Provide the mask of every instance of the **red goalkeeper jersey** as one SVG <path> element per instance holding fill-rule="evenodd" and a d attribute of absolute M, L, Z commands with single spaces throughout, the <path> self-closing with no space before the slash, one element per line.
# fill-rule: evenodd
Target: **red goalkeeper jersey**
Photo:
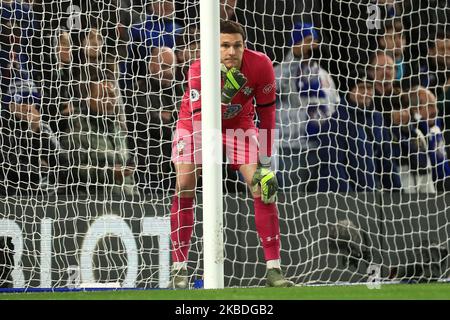
<path fill-rule="evenodd" d="M 240 71 L 247 77 L 247 83 L 228 105 L 221 104 L 222 118 L 222 130 L 233 129 L 244 129 L 242 130 L 254 129 L 255 109 L 260 122 L 259 131 L 264 130 L 264 137 L 269 143 L 267 144 L 268 150 L 263 153 L 271 154 L 271 148 L 273 140 L 273 131 L 275 128 L 275 78 L 272 63 L 268 57 L 262 53 L 248 49 L 244 49 L 242 64 Z M 201 78 L 200 61 L 198 60 L 191 65 L 188 74 L 188 82 L 185 94 L 180 107 L 177 129 L 192 130 L 193 122 L 200 122 L 201 118 Z"/>

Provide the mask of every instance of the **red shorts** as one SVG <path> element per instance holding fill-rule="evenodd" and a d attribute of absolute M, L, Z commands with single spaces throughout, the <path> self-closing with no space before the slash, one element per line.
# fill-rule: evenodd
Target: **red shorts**
<path fill-rule="evenodd" d="M 258 162 L 258 131 L 256 127 L 246 129 L 224 129 L 221 134 L 222 136 L 223 149 L 227 157 L 229 163 L 232 169 L 238 170 L 241 164 L 253 164 Z M 174 136 L 172 147 L 172 161 L 175 163 L 193 163 L 201 165 L 203 163 L 201 143 L 202 135 L 200 125 L 193 127 L 191 121 L 183 122 L 179 121 Z M 208 158 L 206 161 L 215 159 Z M 218 160 L 222 163 L 222 159 Z M 213 134 L 211 136 L 218 136 Z"/>

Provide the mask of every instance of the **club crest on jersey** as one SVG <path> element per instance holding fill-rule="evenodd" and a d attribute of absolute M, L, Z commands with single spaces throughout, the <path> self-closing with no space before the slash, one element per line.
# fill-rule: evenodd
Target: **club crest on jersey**
<path fill-rule="evenodd" d="M 249 96 L 252 94 L 253 90 L 253 88 L 246 86 L 242 91 L 244 95 Z"/>
<path fill-rule="evenodd" d="M 226 106 L 226 109 L 223 114 L 223 119 L 230 119 L 235 117 L 242 109 L 242 105 L 238 104 L 230 104 Z"/>

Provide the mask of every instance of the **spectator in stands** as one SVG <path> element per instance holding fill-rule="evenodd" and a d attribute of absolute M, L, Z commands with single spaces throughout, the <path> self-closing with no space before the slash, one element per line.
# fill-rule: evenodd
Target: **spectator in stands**
<path fill-rule="evenodd" d="M 395 146 L 398 146 L 400 162 L 399 168 L 402 186 L 402 191 L 406 193 L 435 193 L 435 188 L 433 182 L 431 168 L 431 164 L 428 158 L 428 144 L 422 130 L 418 125 L 417 119 L 418 113 L 411 111 L 418 105 L 417 100 L 417 89 L 412 89 L 408 92 L 402 92 L 400 96 L 400 109 L 410 114 L 402 120 L 400 117 L 392 117 L 391 124 L 391 131 L 395 142 Z"/>
<path fill-rule="evenodd" d="M 38 43 L 33 41 L 37 39 L 35 34 L 38 30 L 39 26 L 39 22 L 31 4 L 24 1 L 14 0 L 11 1 L 0 1 L 0 9 L 2 20 L 1 28 L 2 27 L 1 33 L 8 33 L 12 31 L 15 37 L 19 38 L 20 45 L 27 49 L 29 56 L 30 63 L 36 55 L 40 53 L 36 51 L 41 49 L 32 47 Z M 8 42 L 2 43 L 2 46 L 10 44 Z M 35 63 L 32 68 L 39 67 Z M 2 29 L 6 27 L 7 30 Z"/>
<path fill-rule="evenodd" d="M 54 33 L 53 46 L 54 50 L 48 62 L 49 63 L 43 72 L 44 73 L 42 90 L 43 96 L 43 100 L 41 112 L 44 120 L 49 123 L 54 133 L 67 130 L 67 118 L 72 112 L 71 98 L 76 97 L 71 85 L 73 81 L 71 72 L 72 54 L 72 49 L 70 35 L 66 30 L 59 30 Z"/>
<path fill-rule="evenodd" d="M 20 29 L 20 25 L 12 15 L 8 22 L 3 14 L 4 10 L 8 12 L 3 6 L 2 2 L 2 18 L 1 22 L 6 24 L 1 26 L 2 37 L 2 41 L 0 49 L 0 75 L 2 99 L 3 105 L 7 108 L 11 102 L 14 102 L 16 96 L 20 103 L 23 95 L 30 96 L 40 99 L 40 93 L 33 79 L 30 69 L 30 60 L 24 45 L 24 36 Z M 9 4 L 14 7 L 15 2 Z"/>
<path fill-rule="evenodd" d="M 384 123 L 383 114 L 373 108 L 373 96 L 374 90 L 371 82 L 360 78 L 354 85 L 349 85 L 350 91 L 343 99 L 330 120 L 322 123 L 320 137 L 321 144 L 319 149 L 320 167 L 318 192 L 367 192 L 384 189 L 400 188 L 400 178 L 395 170 L 390 172 L 389 179 L 381 179 L 387 174 L 386 169 L 392 168 L 391 161 L 392 152 L 389 141 L 390 133 Z"/>
<path fill-rule="evenodd" d="M 91 28 L 82 40 L 81 45 L 82 50 L 84 53 L 83 58 L 86 63 L 98 64 L 102 61 L 103 45 L 104 41 L 102 36 L 99 30 L 95 28 Z"/>
<path fill-rule="evenodd" d="M 14 0 L 9 1 L 2 1 L 0 4 L 0 9 L 2 17 L 13 22 L 12 24 L 16 24 L 21 35 L 22 44 L 27 45 L 25 44 L 29 43 L 30 38 L 35 30 L 36 25 L 35 22 L 35 18 L 32 6 L 24 1 Z"/>
<path fill-rule="evenodd" d="M 120 85 L 128 105 L 134 105 L 136 101 L 133 100 L 135 83 L 135 77 L 147 74 L 147 67 L 146 62 L 151 54 L 151 50 L 155 47 L 164 47 L 174 48 L 176 36 L 184 32 L 182 25 L 178 24 L 175 19 L 175 9 L 173 1 L 165 0 L 158 0 L 147 3 L 147 9 L 148 13 L 145 17 L 144 21 L 130 26 L 128 30 L 129 45 L 128 46 L 128 58 L 121 62 L 121 74 Z"/>
<path fill-rule="evenodd" d="M 29 195 L 38 191 L 39 187 L 46 188 L 50 177 L 53 183 L 55 178 L 55 167 L 57 163 L 58 142 L 49 126 L 41 118 L 39 107 L 41 100 L 41 95 L 28 69 L 28 56 L 22 50 L 23 48 L 20 44 L 20 37 L 14 36 L 10 38 L 11 42 L 6 55 L 1 58 L 2 102 L 1 118 L 0 189 L 1 194 Z"/>
<path fill-rule="evenodd" d="M 0 194 L 7 195 L 25 196 L 35 194 L 39 191 L 48 191 L 49 183 L 54 184 L 56 179 L 58 158 L 58 152 L 59 144 L 49 126 L 41 120 L 40 114 L 36 106 L 39 100 L 23 90 L 22 93 L 15 93 L 15 100 L 9 104 L 8 109 L 4 108 L 1 110 L 0 121 Z"/>
<path fill-rule="evenodd" d="M 97 28 L 93 27 L 87 30 L 79 32 L 78 36 L 78 41 L 81 41 L 80 46 L 74 56 L 78 56 L 78 61 L 75 58 L 73 72 L 73 80 L 75 84 L 74 89 L 74 96 L 82 96 L 86 94 L 79 85 L 84 81 L 89 81 L 89 68 L 91 67 L 105 69 L 116 79 L 117 85 L 119 87 L 119 81 L 118 76 L 120 72 L 119 68 L 120 68 L 117 55 L 107 51 L 104 45 L 104 39 L 100 31 Z M 125 112 L 125 107 L 126 99 L 124 99 L 121 91 L 119 90 L 117 99 L 120 111 L 118 114 L 120 118 L 120 122 L 125 129 L 126 125 Z"/>
<path fill-rule="evenodd" d="M 401 101 L 401 89 L 395 81 L 395 63 L 393 58 L 388 54 L 380 50 L 372 55 L 369 61 L 369 66 L 367 72 L 368 78 L 373 81 L 374 89 L 374 109 L 381 113 L 384 118 L 384 128 L 389 128 L 390 133 L 385 135 L 384 143 L 390 146 L 383 149 L 387 156 L 392 157 L 392 161 L 386 163 L 381 179 L 384 187 L 390 189 L 399 187 L 391 177 L 393 173 L 399 173 L 399 168 L 400 146 L 394 141 L 396 132 L 392 131 L 398 129 L 402 125 L 408 124 L 410 120 L 409 110 L 402 108 Z M 385 158 L 382 154 L 380 159 Z M 387 151 L 391 148 L 391 152 Z"/>
<path fill-rule="evenodd" d="M 381 97 L 390 97 L 393 93 L 394 89 L 395 71 L 395 63 L 392 56 L 385 52 L 380 50 L 379 50 L 374 53 L 369 62 L 369 66 L 368 75 L 374 83 L 375 94 Z M 384 105 L 374 105 L 378 108 L 384 107 Z M 383 109 L 387 111 L 393 110 L 391 106 L 389 110 Z"/>
<path fill-rule="evenodd" d="M 100 65 L 104 60 L 104 40 L 102 35 L 97 28 L 91 28 L 86 31 L 81 31 L 79 35 L 80 39 L 80 43 L 79 62 L 82 64 L 87 64 Z"/>
<path fill-rule="evenodd" d="M 385 23 L 383 34 L 378 37 L 378 42 L 379 48 L 389 55 L 394 58 L 395 64 L 395 79 L 399 81 L 411 74 L 411 70 L 406 70 L 409 66 L 405 63 L 404 50 L 406 43 L 406 38 L 403 34 L 403 28 L 401 20 L 396 20 L 388 19 Z"/>
<path fill-rule="evenodd" d="M 78 81 L 81 79 L 86 79 L 86 75 L 88 74 L 88 70 L 90 66 L 99 67 L 105 62 L 104 43 L 104 39 L 100 32 L 95 26 L 91 28 L 77 32 L 72 36 L 73 44 L 73 67 L 72 69 L 74 80 Z"/>
<path fill-rule="evenodd" d="M 20 69 L 24 67 L 26 71 L 26 78 L 31 76 L 28 71 L 29 58 L 25 50 L 27 48 L 22 45 L 22 39 L 23 37 L 20 28 L 16 20 L 11 18 L 12 13 L 3 7 L 4 3 L 1 3 L 1 8 L 0 51 L 0 84 L 1 82 L 0 93 L 2 93 L 2 100 L 4 103 L 5 93 L 8 92 L 13 75 L 14 69 Z"/>
<path fill-rule="evenodd" d="M 405 105 L 402 101 L 402 91 L 395 79 L 395 66 L 393 58 L 388 54 L 381 51 L 377 51 L 370 60 L 370 67 L 368 72 L 370 76 L 374 81 L 375 94 L 374 103 L 377 110 L 384 113 L 385 125 L 390 128 L 392 143 L 391 147 L 394 157 L 392 163 L 395 168 L 397 165 L 402 174 L 402 183 L 404 192 L 434 192 L 435 190 L 431 182 L 431 175 L 428 171 L 430 158 L 427 156 L 428 144 L 423 131 L 428 132 L 427 128 L 421 128 L 417 126 L 410 126 L 414 121 L 412 116 L 417 116 L 417 113 L 410 113 L 410 104 Z"/>
<path fill-rule="evenodd" d="M 182 26 L 174 22 L 174 6 L 173 1 L 163 0 L 156 0 L 158 1 L 153 1 L 148 5 L 149 13 L 144 22 L 131 26 L 129 33 L 131 41 L 135 44 L 141 43 L 145 45 L 145 48 L 159 47 L 164 46 L 173 48 L 175 44 L 175 36 L 183 30 Z"/>
<path fill-rule="evenodd" d="M 176 118 L 176 114 L 182 95 L 182 88 L 180 84 L 174 83 L 175 71 L 177 61 L 173 50 L 168 47 L 154 47 L 147 63 L 147 73 L 137 78 L 137 86 L 135 90 L 136 104 L 134 113 L 130 113 L 129 126 L 129 131 L 134 134 L 133 140 L 137 154 L 138 187 L 146 193 L 157 190 L 168 190 L 173 181 L 169 174 L 172 170 L 171 158 L 171 140 L 173 128 Z"/>
<path fill-rule="evenodd" d="M 450 166 L 445 147 L 445 143 L 443 133 L 441 129 L 441 125 L 442 119 L 438 115 L 436 98 L 431 91 L 423 87 L 419 86 L 412 91 L 409 96 L 412 117 L 414 120 L 412 128 L 421 133 L 421 137 L 426 149 L 427 158 L 432 174 L 432 182 L 433 180 L 437 191 L 448 190 L 450 173 Z"/>
<path fill-rule="evenodd" d="M 1 165 L 0 174 L 0 193 L 11 195 L 23 195 L 35 193 L 39 187 L 40 181 L 40 169 L 39 152 L 40 148 L 39 131 L 40 114 L 33 104 L 33 97 L 27 97 L 26 101 L 19 101 L 20 97 L 16 95 L 17 103 L 13 102 L 9 103 L 7 110 L 4 106 L 1 111 L 1 146 L 0 161 Z"/>
<path fill-rule="evenodd" d="M 176 40 L 175 52 L 178 64 L 176 70 L 175 77 L 176 81 L 183 82 L 187 81 L 187 74 L 190 64 L 195 60 L 199 59 L 200 55 L 200 41 L 199 36 L 189 31 L 183 34 L 177 35 Z"/>
<path fill-rule="evenodd" d="M 297 23 L 292 33 L 291 49 L 282 63 L 275 67 L 276 82 L 278 91 L 277 112 L 277 126 L 281 134 L 281 154 L 280 169 L 283 173 L 283 185 L 287 187 L 300 185 L 300 191 L 316 191 L 317 183 L 319 160 L 317 156 L 317 149 L 319 142 L 317 135 L 322 122 L 327 121 L 334 111 L 339 100 L 339 96 L 335 88 L 334 83 L 330 76 L 319 64 L 317 60 L 313 58 L 312 53 L 319 45 L 318 35 L 312 24 L 302 23 Z"/>
<path fill-rule="evenodd" d="M 450 78 L 450 37 L 448 32 L 443 29 L 439 29 L 435 39 L 428 41 L 428 54 L 426 58 L 422 60 L 420 67 L 420 84 L 424 87 L 430 89 L 437 97 L 443 94 L 443 87 L 447 82 L 448 78 Z"/>
<path fill-rule="evenodd" d="M 398 83 L 395 80 L 395 63 L 393 57 L 383 51 L 379 50 L 374 53 L 370 59 L 367 74 L 369 79 L 373 81 L 374 85 L 374 105 L 375 109 L 383 113 L 386 121 L 386 125 L 390 127 L 392 121 L 399 123 L 409 123 L 409 111 L 401 108 L 401 94 L 402 90 Z"/>
<path fill-rule="evenodd" d="M 118 93 L 117 82 L 112 72 L 107 69 L 102 70 L 91 65 L 88 70 L 88 80 L 86 84 L 87 88 L 83 92 L 87 93 L 87 97 L 74 106 L 74 113 L 69 120 L 71 130 L 61 135 L 61 145 L 68 157 L 70 170 L 68 180 L 61 183 L 67 183 L 70 190 L 108 195 L 125 196 L 135 194 L 136 189 L 133 174 L 134 168 L 130 163 L 130 155 L 127 145 L 126 134 L 120 121 L 120 108 L 118 104 Z"/>

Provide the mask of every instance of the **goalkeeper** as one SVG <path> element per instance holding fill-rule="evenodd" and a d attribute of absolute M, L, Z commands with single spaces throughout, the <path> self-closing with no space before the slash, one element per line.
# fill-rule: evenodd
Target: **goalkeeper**
<path fill-rule="evenodd" d="M 291 287 L 293 283 L 285 279 L 281 271 L 280 262 L 280 234 L 277 207 L 275 203 L 278 186 L 275 174 L 270 168 L 270 159 L 275 123 L 275 84 L 274 71 L 270 59 L 264 54 L 245 48 L 245 33 L 240 25 L 231 21 L 222 21 L 220 27 L 220 46 L 222 69 L 222 90 L 221 94 L 222 132 L 224 148 L 233 169 L 239 170 L 251 190 L 254 200 L 256 229 L 261 241 L 267 266 L 267 274 L 266 285 L 274 287 Z M 179 113 L 173 144 L 172 159 L 175 165 L 177 178 L 176 193 L 172 199 L 171 218 L 171 234 L 173 267 L 171 277 L 170 288 L 188 288 L 187 261 L 194 221 L 194 199 L 196 182 L 201 170 L 201 150 L 200 146 L 201 108 L 206 106 L 201 106 L 200 69 L 200 62 L 196 61 L 192 64 L 188 73 L 188 82 Z M 258 131 L 254 122 L 255 110 L 260 122 Z M 244 132 L 244 139 L 240 139 L 238 132 Z M 252 103 L 255 98 L 256 106 Z"/>

